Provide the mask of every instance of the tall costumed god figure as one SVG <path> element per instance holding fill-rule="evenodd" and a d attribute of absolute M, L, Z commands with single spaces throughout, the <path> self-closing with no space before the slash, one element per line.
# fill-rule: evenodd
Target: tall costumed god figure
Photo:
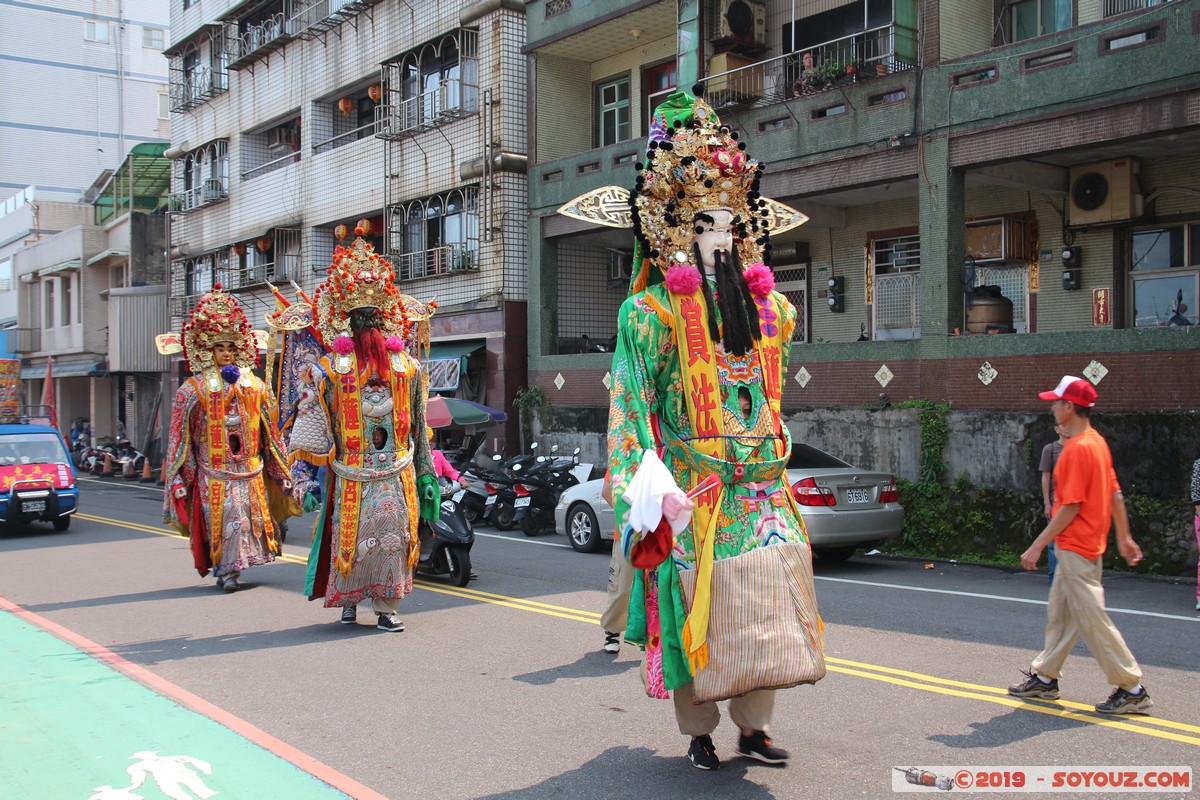
<path fill-rule="evenodd" d="M 316 330 L 333 351 L 300 369 L 301 379 L 307 383 L 291 424 L 289 444 L 293 461 L 294 494 L 311 511 L 318 507 L 316 496 L 318 466 L 328 466 L 305 588 L 310 599 L 324 598 L 325 608 L 342 608 L 341 623 L 354 624 L 358 604 L 369 600 L 380 630 L 396 632 L 405 628 L 397 613 L 399 600 L 412 591 L 413 570 L 419 556 L 418 518 L 437 519 L 440 497 L 426 431 L 425 414 L 426 394 L 420 361 L 408 352 L 415 325 L 426 320 L 413 317 L 430 308 L 404 297 L 395 286 L 393 267 L 358 233 L 352 247 L 337 246 L 326 280 L 316 291 L 313 300 Z"/>
<path fill-rule="evenodd" d="M 622 549 L 636 571 L 625 638 L 646 648 L 645 683 L 649 696 L 673 699 L 679 732 L 691 737 L 688 756 L 695 767 L 714 770 L 721 764 L 710 735 L 720 721 L 715 701 L 731 699 L 729 713 L 740 729 L 735 753 L 776 765 L 789 758 L 768 736 L 776 690 L 817 681 L 825 675 L 821 622 L 817 611 L 808 538 L 785 474 L 791 435 L 781 419 L 781 401 L 796 312 L 786 297 L 774 290 L 769 234 L 803 223 L 805 216 L 759 194 L 762 165 L 747 156 L 744 145 L 702 98 L 678 91 L 656 109 L 646 153 L 627 206 L 636 241 L 632 293 L 620 307 L 612 378 L 608 440 L 610 474 Z M 560 211 L 576 216 L 590 208 L 612 208 L 612 203 L 578 198 Z"/>
<path fill-rule="evenodd" d="M 161 354 L 182 352 L 193 375 L 183 382 L 175 397 L 163 474 L 167 489 L 164 501 L 164 522 L 190 538 L 194 564 L 202 577 L 212 569 L 219 587 L 230 593 L 241 587 L 240 574 L 249 567 L 271 562 L 280 553 L 284 519 L 300 514 L 300 506 L 291 497 L 287 453 L 273 424 L 268 386 L 250 371 L 257 365 L 259 344 L 266 332 L 253 331 L 241 306 L 218 285 L 200 299 L 179 334 L 164 334 L 155 338 Z"/>

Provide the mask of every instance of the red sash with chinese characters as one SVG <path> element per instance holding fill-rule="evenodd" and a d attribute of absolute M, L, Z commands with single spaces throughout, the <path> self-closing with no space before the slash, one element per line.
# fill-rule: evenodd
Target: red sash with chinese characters
<path fill-rule="evenodd" d="M 717 367 L 716 343 L 710 340 L 706 305 L 698 291 L 690 295 L 669 294 L 683 386 L 693 438 L 686 444 L 702 455 L 724 461 L 726 457 L 726 442 Z M 691 526 L 697 563 L 696 587 L 693 602 L 683 629 L 683 647 L 694 675 L 708 664 L 707 632 L 711 595 L 711 580 L 718 518 L 726 487 L 723 483 L 720 488 L 696 497 Z M 771 296 L 757 298 L 761 338 L 755 346 L 764 382 L 764 389 L 774 421 L 775 433 L 779 434 L 782 385 L 780 380 L 782 331 L 781 327 L 782 311 Z M 783 438 L 776 435 L 776 457 L 781 455 Z M 733 481 L 740 481 L 743 469 L 734 465 Z M 693 474 L 692 479 L 697 483 L 708 476 Z M 680 486 L 685 492 L 695 487 Z"/>

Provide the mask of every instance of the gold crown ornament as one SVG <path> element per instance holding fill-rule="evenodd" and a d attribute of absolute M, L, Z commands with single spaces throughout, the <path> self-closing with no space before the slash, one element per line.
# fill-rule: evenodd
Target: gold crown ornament
<path fill-rule="evenodd" d="M 695 236 L 696 215 L 722 209 L 732 214 L 732 230 L 742 265 L 768 261 L 770 234 L 777 234 L 805 223 L 808 217 L 792 208 L 760 195 L 759 186 L 764 166 L 745 155 L 745 145 L 729 127 L 722 124 L 715 111 L 699 95 L 698 86 L 694 96 L 681 91 L 673 94 L 656 109 L 649 134 L 645 161 L 635 164 L 639 171 L 632 193 L 617 187 L 602 187 L 572 200 L 557 210 L 566 216 L 613 227 L 633 228 L 637 242 L 632 290 L 637 291 L 662 278 L 661 268 L 668 262 L 692 262 L 691 244 Z"/>
<path fill-rule="evenodd" d="M 220 284 L 216 284 L 212 290 L 201 297 L 182 328 L 182 335 L 163 334 L 156 337 L 156 347 L 163 356 L 182 351 L 190 371 L 196 373 L 215 368 L 213 349 L 218 342 L 230 342 L 235 350 L 234 364 L 244 370 L 252 370 L 257 364 L 259 347 L 265 345 L 266 332 L 252 330 L 244 310 L 232 296 L 225 292 Z"/>

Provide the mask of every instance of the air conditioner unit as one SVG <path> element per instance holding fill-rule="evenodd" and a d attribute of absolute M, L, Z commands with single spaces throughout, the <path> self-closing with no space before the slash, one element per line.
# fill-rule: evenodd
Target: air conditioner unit
<path fill-rule="evenodd" d="M 267 148 L 273 151 L 282 151 L 291 150 L 292 146 L 292 138 L 291 131 L 286 125 L 268 130 L 267 133 Z"/>
<path fill-rule="evenodd" d="M 766 4 L 757 0 L 720 0 L 719 7 L 718 38 L 738 43 L 762 45 L 766 43 Z"/>
<path fill-rule="evenodd" d="M 1128 221 L 1141 216 L 1143 209 L 1143 199 L 1139 192 L 1138 177 L 1140 166 L 1134 158 L 1116 160 L 1072 167 L 1069 174 L 1069 212 L 1070 225 L 1077 226 L 1104 224 Z"/>
<path fill-rule="evenodd" d="M 624 250 L 614 249 L 609 248 L 610 262 L 609 279 L 613 281 L 619 281 L 626 282 L 632 277 L 632 252 Z"/>
<path fill-rule="evenodd" d="M 220 179 L 205 179 L 203 186 L 203 199 L 205 203 L 213 202 L 226 198 L 226 193 L 223 185 Z"/>

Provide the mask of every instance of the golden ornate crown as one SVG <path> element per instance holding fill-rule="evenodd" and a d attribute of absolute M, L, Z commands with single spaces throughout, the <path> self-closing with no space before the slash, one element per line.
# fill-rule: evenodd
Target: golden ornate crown
<path fill-rule="evenodd" d="M 201 297 L 182 329 L 182 350 L 190 371 L 199 372 L 215 367 L 212 350 L 218 342 L 231 342 L 235 350 L 234 362 L 239 368 L 250 370 L 256 366 L 258 340 L 241 305 L 218 284 L 212 290 Z"/>
<path fill-rule="evenodd" d="M 350 333 L 349 312 L 357 308 L 377 308 L 379 329 L 385 336 L 395 335 L 407 340 L 411 340 L 414 324 L 430 319 L 437 303 L 423 303 L 401 293 L 395 284 L 394 268 L 388 259 L 376 253 L 373 246 L 362 238 L 362 228 L 356 228 L 357 237 L 351 247 L 337 246 L 324 283 L 316 289 L 313 300 L 316 312 L 318 329 L 327 346 L 331 345 L 337 336 Z"/>
<path fill-rule="evenodd" d="M 678 252 L 684 252 L 688 260 L 692 260 L 691 243 L 695 235 L 695 216 L 718 208 L 732 212 L 735 241 L 743 264 L 748 265 L 761 260 L 769 229 L 773 228 L 772 212 L 759 196 L 759 181 L 763 166 L 745 155 L 745 144 L 737 142 L 737 134 L 722 124 L 715 112 L 703 99 L 696 97 L 690 117 L 675 121 L 670 127 L 659 125 L 652 129 L 646 159 L 630 201 L 634 216 L 634 230 L 651 260 L 671 258 Z"/>

